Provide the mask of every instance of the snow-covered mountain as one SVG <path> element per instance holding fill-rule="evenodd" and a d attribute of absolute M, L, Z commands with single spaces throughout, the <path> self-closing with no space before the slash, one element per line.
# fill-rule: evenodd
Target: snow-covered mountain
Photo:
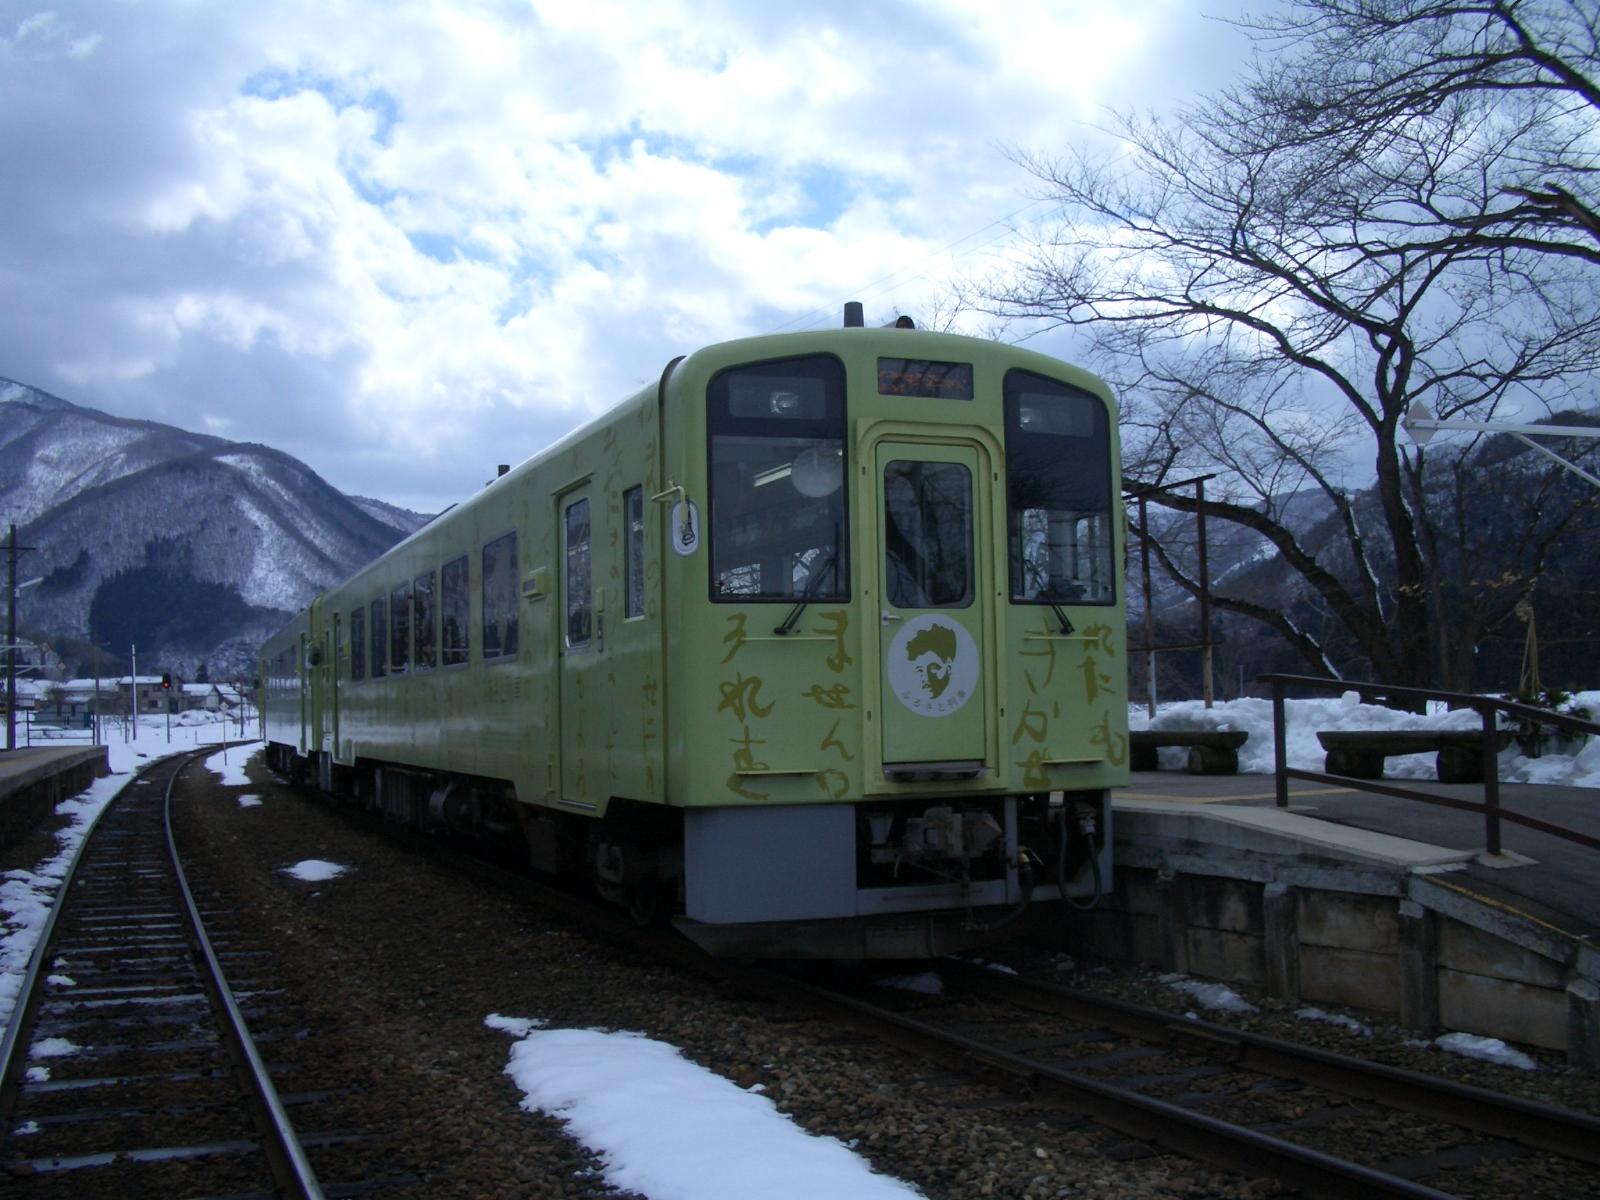
<path fill-rule="evenodd" d="M 19 625 L 62 644 L 87 639 L 92 626 L 97 642 L 120 657 L 137 643 L 141 665 L 166 666 L 190 675 L 205 661 L 213 678 L 250 673 L 254 646 L 318 593 L 383 552 L 429 518 L 381 502 L 346 497 L 304 464 L 276 450 L 98 412 L 0 378 L 0 527 L 15 521 L 21 543 L 38 548 L 20 563 L 19 576 L 44 579 L 20 594 Z"/>

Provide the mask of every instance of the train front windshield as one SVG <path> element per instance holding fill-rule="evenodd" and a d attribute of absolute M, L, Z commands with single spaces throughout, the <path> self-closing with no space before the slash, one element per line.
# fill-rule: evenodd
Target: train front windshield
<path fill-rule="evenodd" d="M 1092 394 L 1029 372 L 1013 369 L 1005 377 L 1010 581 L 1012 602 L 1063 605 L 1109 605 L 1115 602 L 1109 417 L 1105 405 Z"/>
<path fill-rule="evenodd" d="M 812 357 L 745 367 L 723 372 L 714 379 L 708 393 L 713 600 L 741 602 L 805 598 L 827 602 L 848 598 L 848 564 L 846 548 L 845 416 L 843 370 L 832 357 Z"/>

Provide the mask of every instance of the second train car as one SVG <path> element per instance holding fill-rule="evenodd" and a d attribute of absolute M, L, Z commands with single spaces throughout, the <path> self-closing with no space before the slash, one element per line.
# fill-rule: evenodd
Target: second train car
<path fill-rule="evenodd" d="M 1014 930 L 1022 913 L 1089 905 L 1111 885 L 1110 789 L 1128 780 L 1122 529 L 1116 407 L 1107 385 L 1087 372 L 1027 349 L 900 326 L 867 329 L 848 320 L 845 328 L 733 341 L 672 361 L 655 383 L 490 483 L 311 604 L 261 649 L 264 734 L 274 766 L 426 830 L 512 841 L 541 872 L 587 882 L 643 920 L 664 916 L 710 953 L 746 957 L 926 957 L 980 945 Z"/>

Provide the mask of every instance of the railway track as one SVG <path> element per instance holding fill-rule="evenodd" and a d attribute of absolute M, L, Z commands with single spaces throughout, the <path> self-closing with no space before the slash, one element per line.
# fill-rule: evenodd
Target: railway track
<path fill-rule="evenodd" d="M 957 1071 L 986 1078 L 1031 1099 L 1070 1109 L 1132 1137 L 1251 1179 L 1270 1178 L 1309 1196 L 1336 1198 L 1398 1197 L 1439 1200 L 1450 1195 L 1416 1179 L 1493 1160 L 1544 1153 L 1600 1164 L 1600 1118 L 1437 1078 L 950 960 L 933 965 L 959 993 L 1008 1006 L 1010 1013 L 990 1013 L 988 1024 L 1013 1027 L 1038 1014 L 1056 1020 L 1056 1027 L 1035 1037 L 987 1036 L 970 1023 L 941 1021 L 939 1006 L 908 1013 L 865 997 L 874 991 L 864 979 L 819 981 L 815 972 L 778 970 L 709 958 L 677 935 L 643 928 L 610 910 L 449 845 L 388 827 L 406 842 L 602 934 L 722 982 L 811 1012 Z M 1440 1153 L 1386 1158 L 1387 1171 L 1292 1140 L 1397 1112 L 1488 1137 Z M 346 809 L 346 814 L 376 827 L 384 822 Z M 1286 1103 L 1291 1116 L 1274 1116 Z"/>
<path fill-rule="evenodd" d="M 270 1013 L 270 955 L 231 944 L 226 932 L 209 933 L 172 839 L 170 803 L 173 785 L 199 753 L 159 761 L 144 770 L 105 808 L 79 848 L 36 948 L 0 1049 L 0 1116 L 6 1132 L 1 1162 L 9 1172 L 12 1195 L 67 1187 L 73 1196 L 197 1196 L 321 1198 L 325 1195 L 248 1028 L 240 997 L 261 1017 Z M 222 970 L 225 958 L 238 972 L 232 986 Z"/>

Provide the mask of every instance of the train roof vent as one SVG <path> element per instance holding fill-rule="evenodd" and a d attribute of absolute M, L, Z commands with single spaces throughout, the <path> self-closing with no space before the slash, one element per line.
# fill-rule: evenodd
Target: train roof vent
<path fill-rule="evenodd" d="M 850 301 L 845 303 L 843 325 L 847 328 L 858 328 L 864 326 L 864 309 L 862 303 L 858 301 Z"/>

